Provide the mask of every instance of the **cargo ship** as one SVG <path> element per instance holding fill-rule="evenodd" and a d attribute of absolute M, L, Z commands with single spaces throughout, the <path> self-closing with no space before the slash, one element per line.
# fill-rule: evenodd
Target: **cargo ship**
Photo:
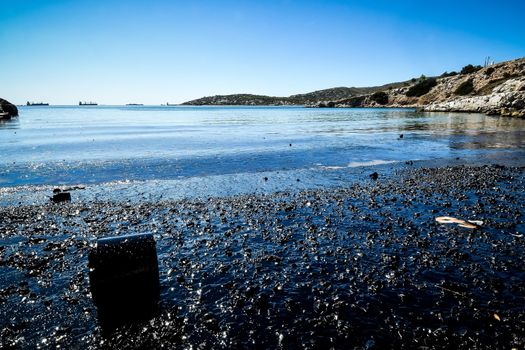
<path fill-rule="evenodd" d="M 49 106 L 49 103 L 37 102 L 31 102 L 27 101 L 26 105 L 29 106 Z"/>
<path fill-rule="evenodd" d="M 98 104 L 94 102 L 84 102 L 80 101 L 79 104 L 79 106 L 97 106 Z"/>

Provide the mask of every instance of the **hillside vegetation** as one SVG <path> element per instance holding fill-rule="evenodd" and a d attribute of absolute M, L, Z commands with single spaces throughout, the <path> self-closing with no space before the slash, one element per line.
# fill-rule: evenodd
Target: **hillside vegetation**
<path fill-rule="evenodd" d="M 301 94 L 292 95 L 287 97 L 278 97 L 261 95 L 243 94 L 219 95 L 205 97 L 189 101 L 183 103 L 183 105 L 306 105 L 316 103 L 320 101 L 329 101 L 343 99 L 372 93 L 395 87 L 407 86 L 410 82 L 400 82 L 374 87 L 338 87 Z"/>

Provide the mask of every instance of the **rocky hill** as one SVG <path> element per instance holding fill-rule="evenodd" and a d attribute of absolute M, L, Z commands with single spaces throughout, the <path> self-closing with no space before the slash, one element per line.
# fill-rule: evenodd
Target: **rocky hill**
<path fill-rule="evenodd" d="M 308 107 L 413 107 L 420 108 L 427 111 L 446 111 L 479 112 L 490 114 L 507 115 L 525 117 L 525 58 L 489 65 L 484 67 L 468 65 L 462 68 L 460 72 L 445 73 L 438 77 L 428 77 L 422 76 L 417 79 L 374 87 L 341 87 L 316 91 L 287 97 L 275 97 L 243 94 L 207 97 L 183 103 L 187 105 L 304 105 Z"/>
<path fill-rule="evenodd" d="M 303 105 L 314 104 L 321 101 L 330 101 L 343 99 L 383 90 L 388 88 L 406 86 L 410 82 L 400 82 L 374 87 L 339 87 L 315 91 L 309 93 L 292 95 L 287 97 L 279 97 L 259 95 L 245 94 L 219 95 L 205 97 L 182 103 L 184 105 L 274 105 Z"/>
<path fill-rule="evenodd" d="M 287 105 L 293 103 L 288 103 L 287 98 L 248 94 L 234 94 L 230 95 L 221 95 L 209 96 L 205 97 L 182 103 L 182 105 L 195 105 L 199 106 L 206 105 Z"/>
<path fill-rule="evenodd" d="M 427 111 L 464 112 L 478 112 L 490 114 L 525 117 L 525 57 L 514 60 L 491 65 L 485 67 L 468 65 L 463 68 L 460 73 L 446 73 L 439 77 L 422 77 L 412 81 L 409 86 L 394 88 L 344 99 L 317 102 L 310 107 L 417 107 Z"/>
<path fill-rule="evenodd" d="M 480 112 L 493 115 L 513 116 L 525 118 L 525 58 L 483 68 L 479 71 L 468 76 L 445 80 L 441 81 L 441 87 L 428 96 L 428 103 L 424 104 L 423 109 L 427 111 L 443 111 Z M 466 87 L 470 93 L 463 94 L 457 93 Z M 452 96 L 445 91 L 453 91 Z"/>
<path fill-rule="evenodd" d="M 0 119 L 9 119 L 13 117 L 18 116 L 18 111 L 17 107 L 13 104 L 5 100 L 0 98 Z"/>
<path fill-rule="evenodd" d="M 321 90 L 303 94 L 292 95 L 287 98 L 292 104 L 301 105 L 306 105 L 322 101 L 330 101 L 339 99 L 350 98 L 367 94 L 371 94 L 375 92 L 385 90 L 391 88 L 396 88 L 408 85 L 410 82 L 397 82 L 380 86 L 368 87 L 339 87 Z"/>

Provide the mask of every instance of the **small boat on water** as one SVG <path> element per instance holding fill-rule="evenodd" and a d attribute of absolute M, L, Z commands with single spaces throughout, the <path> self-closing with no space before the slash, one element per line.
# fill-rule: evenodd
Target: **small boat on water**
<path fill-rule="evenodd" d="M 49 106 L 49 103 L 39 102 L 33 102 L 27 101 L 26 105 L 29 106 Z"/>
<path fill-rule="evenodd" d="M 126 106 L 143 106 L 143 104 L 133 103 L 128 103 L 130 104 L 126 104 Z"/>
<path fill-rule="evenodd" d="M 79 104 L 79 106 L 97 106 L 98 104 L 94 102 L 84 102 L 80 101 Z"/>

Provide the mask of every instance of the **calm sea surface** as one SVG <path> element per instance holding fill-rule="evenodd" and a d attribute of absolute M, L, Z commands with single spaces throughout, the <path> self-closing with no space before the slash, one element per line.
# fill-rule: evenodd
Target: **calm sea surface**
<path fill-rule="evenodd" d="M 94 184 L 121 181 L 139 181 L 202 178 L 217 176 L 251 176 L 258 173 L 287 173 L 294 177 L 297 172 L 343 169 L 367 165 L 416 160 L 478 156 L 498 157 L 501 153 L 515 152 L 515 156 L 520 156 L 525 144 L 525 120 L 489 117 L 479 114 L 418 113 L 408 109 L 310 109 L 298 107 L 198 107 L 100 106 L 94 107 L 52 106 L 48 107 L 20 107 L 20 118 L 0 124 L 0 186 Z"/>

